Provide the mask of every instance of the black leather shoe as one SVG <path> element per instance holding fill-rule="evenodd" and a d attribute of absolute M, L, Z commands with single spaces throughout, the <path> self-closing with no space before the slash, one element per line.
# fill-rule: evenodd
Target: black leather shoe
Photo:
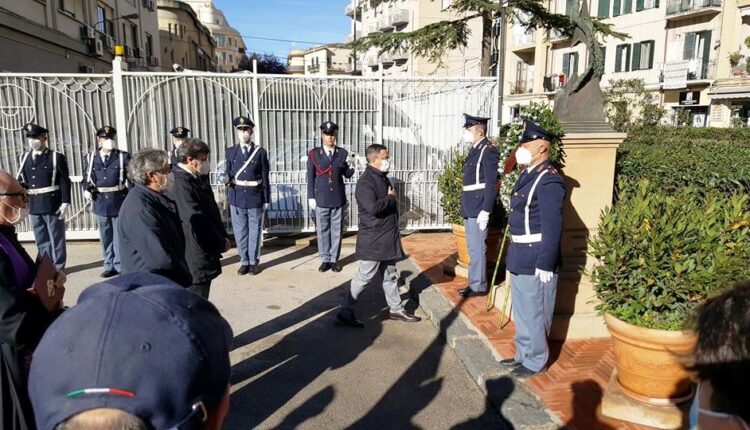
<path fill-rule="evenodd" d="M 249 271 L 249 266 L 245 265 L 241 265 L 237 271 L 237 274 L 240 275 L 246 275 Z"/>
<path fill-rule="evenodd" d="M 421 321 L 421 318 L 409 313 L 404 310 L 398 311 L 400 312 L 395 312 L 389 311 L 388 318 L 392 320 L 398 320 L 406 322 L 417 322 Z"/>
<path fill-rule="evenodd" d="M 484 296 L 488 293 L 485 291 L 477 292 L 468 287 L 458 290 L 458 294 L 462 297 L 466 298 L 471 297 Z"/>
<path fill-rule="evenodd" d="M 258 264 L 254 265 L 250 265 L 249 268 L 249 273 L 252 275 L 256 275 L 260 273 L 261 271 Z"/>
<path fill-rule="evenodd" d="M 511 359 L 506 359 L 502 360 L 499 362 L 502 366 L 510 368 L 514 368 L 520 366 L 522 363 L 519 361 L 517 361 L 513 358 L 509 358 Z"/>
<path fill-rule="evenodd" d="M 352 310 L 343 309 L 338 312 L 336 317 L 337 321 L 342 324 L 350 327 L 359 328 L 363 328 L 364 324 L 356 318 Z"/>
<path fill-rule="evenodd" d="M 319 272 L 325 272 L 332 268 L 331 263 L 327 262 L 322 262 L 318 269 Z"/>
<path fill-rule="evenodd" d="M 101 278 L 109 278 L 115 276 L 119 274 L 116 270 L 112 269 L 102 272 L 100 275 Z"/>
<path fill-rule="evenodd" d="M 342 271 L 342 267 L 339 263 L 335 262 L 336 263 L 329 263 L 331 264 L 331 268 L 333 272 L 337 272 L 337 273 Z"/>
<path fill-rule="evenodd" d="M 521 365 L 513 369 L 510 373 L 513 377 L 520 379 L 524 379 L 532 377 L 542 373 L 544 371 L 534 371 L 527 368 Z"/>

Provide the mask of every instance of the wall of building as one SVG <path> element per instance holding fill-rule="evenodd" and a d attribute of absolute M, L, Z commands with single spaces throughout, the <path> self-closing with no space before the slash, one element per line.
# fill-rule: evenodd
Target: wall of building
<path fill-rule="evenodd" d="M 184 2 L 190 5 L 196 13 L 200 22 L 208 28 L 216 42 L 215 55 L 215 59 L 217 66 L 217 71 L 226 72 L 230 72 L 237 69 L 241 60 L 245 57 L 246 51 L 246 46 L 240 32 L 231 27 L 224 14 L 211 0 L 184 0 Z"/>
<path fill-rule="evenodd" d="M 159 28 L 161 47 L 161 59 L 162 67 L 166 70 L 172 70 L 172 64 L 177 63 L 188 69 L 207 71 L 216 71 L 215 53 L 216 45 L 208 29 L 201 24 L 191 7 L 185 3 L 173 0 L 159 0 L 158 5 Z"/>

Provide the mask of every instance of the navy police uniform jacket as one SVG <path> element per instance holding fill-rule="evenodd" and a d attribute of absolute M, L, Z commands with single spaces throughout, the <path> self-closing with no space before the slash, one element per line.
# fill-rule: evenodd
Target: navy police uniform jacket
<path fill-rule="evenodd" d="M 92 184 L 99 192 L 93 193 L 92 202 L 92 212 L 98 216 L 109 217 L 117 217 L 121 206 L 128 192 L 127 185 L 127 167 L 131 157 L 127 151 L 112 150 L 105 165 L 101 152 L 97 150 L 84 157 L 84 173 L 82 184 L 84 190 L 88 190 Z M 119 187 L 119 190 L 112 190 Z"/>
<path fill-rule="evenodd" d="M 318 207 L 329 208 L 340 208 L 347 204 L 346 190 L 343 178 L 351 178 L 355 171 L 347 163 L 348 151 L 338 146 L 334 147 L 332 157 L 328 157 L 324 148 L 322 147 L 312 149 L 308 154 L 307 167 L 307 194 L 309 199 L 314 198 Z"/>
<path fill-rule="evenodd" d="M 368 165 L 357 182 L 355 196 L 358 208 L 358 229 L 356 245 L 356 255 L 359 260 L 383 262 L 401 260 L 406 257 L 400 238 L 398 204 L 397 197 L 388 194 L 388 188 L 392 186 L 386 174 Z"/>
<path fill-rule="evenodd" d="M 463 168 L 463 192 L 461 198 L 461 216 L 465 218 L 476 218 L 481 210 L 491 213 L 494 207 L 498 191 L 497 186 L 499 157 L 499 151 L 488 139 L 484 138 L 473 146 L 468 155 Z"/>
<path fill-rule="evenodd" d="M 241 145 L 236 145 L 226 150 L 226 173 L 230 179 L 228 194 L 228 201 L 230 205 L 243 209 L 260 208 L 266 203 L 270 203 L 271 197 L 269 175 L 270 167 L 267 152 L 263 147 L 252 145 L 248 151 L 248 159 L 245 158 Z M 242 185 L 236 181 L 249 181 L 258 182 L 257 185 L 250 186 Z"/>
<path fill-rule="evenodd" d="M 122 273 L 144 271 L 164 276 L 185 287 L 192 285 L 192 278 L 185 259 L 185 240 L 176 203 L 164 195 L 149 189 L 141 184 L 135 184 L 126 197 L 120 209 L 118 225 L 118 230 Z"/>
<path fill-rule="evenodd" d="M 512 190 L 508 223 L 512 239 L 506 259 L 507 268 L 513 274 L 534 275 L 536 268 L 547 271 L 557 271 L 560 264 L 560 249 L 563 227 L 563 203 L 566 192 L 566 188 L 562 177 L 548 160 L 528 171 L 524 170 Z"/>
<path fill-rule="evenodd" d="M 20 170 L 17 178 L 22 185 L 29 190 L 29 213 L 34 215 L 53 214 L 58 210 L 61 204 L 71 202 L 71 184 L 66 157 L 61 153 L 45 148 L 35 161 L 32 150 L 26 153 L 19 159 Z M 55 191 L 39 194 L 31 194 L 36 190 L 48 187 L 58 187 Z"/>

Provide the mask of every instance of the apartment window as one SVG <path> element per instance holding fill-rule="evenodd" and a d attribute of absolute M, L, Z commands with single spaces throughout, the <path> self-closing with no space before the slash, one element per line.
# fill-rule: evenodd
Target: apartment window
<path fill-rule="evenodd" d="M 708 61 L 710 54 L 711 31 L 703 31 L 697 32 L 686 33 L 684 36 L 685 39 L 683 55 L 683 60 L 700 59 L 704 61 Z"/>
<path fill-rule="evenodd" d="M 631 46 L 628 44 L 623 44 L 616 47 L 615 72 L 626 72 L 630 70 L 630 60 Z"/>
<path fill-rule="evenodd" d="M 154 56 L 153 45 L 153 37 L 150 33 L 145 33 L 145 43 L 146 55 L 149 57 Z"/>
<path fill-rule="evenodd" d="M 106 28 L 107 20 L 106 13 L 106 9 L 101 6 L 97 6 L 97 21 L 96 26 L 98 31 L 105 34 L 107 33 Z"/>
<path fill-rule="evenodd" d="M 131 46 L 135 48 L 139 47 L 138 38 L 139 40 L 138 29 L 136 25 L 135 25 L 131 25 Z"/>
<path fill-rule="evenodd" d="M 613 0 L 613 12 L 612 16 L 614 17 L 627 14 L 632 13 L 632 0 Z"/>
<path fill-rule="evenodd" d="M 571 76 L 578 74 L 579 54 L 577 53 L 567 53 L 563 55 L 563 73 L 569 80 Z"/>
<path fill-rule="evenodd" d="M 636 0 L 636 11 L 640 11 L 648 9 L 659 8 L 659 0 Z"/>
<path fill-rule="evenodd" d="M 68 15 L 75 17 L 75 10 L 74 6 L 75 1 L 73 0 L 58 0 L 58 6 L 59 10 L 67 14 Z"/>
<path fill-rule="evenodd" d="M 644 70 L 653 68 L 654 45 L 654 41 L 646 41 L 633 44 L 632 66 L 632 70 Z"/>
<path fill-rule="evenodd" d="M 599 0 L 598 5 L 598 12 L 597 16 L 600 18 L 607 18 L 609 17 L 610 5 L 610 0 Z"/>

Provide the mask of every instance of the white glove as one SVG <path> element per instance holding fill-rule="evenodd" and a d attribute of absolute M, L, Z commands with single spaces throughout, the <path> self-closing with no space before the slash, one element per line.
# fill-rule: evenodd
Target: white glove
<path fill-rule="evenodd" d="M 535 271 L 535 276 L 539 278 L 543 285 L 551 281 L 553 277 L 554 273 L 550 271 L 545 271 L 537 268 Z"/>
<path fill-rule="evenodd" d="M 88 191 L 84 191 L 84 198 L 87 200 L 91 200 L 92 198 L 92 194 Z"/>
<path fill-rule="evenodd" d="M 217 178 L 219 182 L 220 182 L 224 184 L 228 184 L 230 180 L 229 175 L 228 175 L 225 173 L 220 173 Z"/>
<path fill-rule="evenodd" d="M 489 221 L 489 217 L 490 213 L 485 211 L 480 211 L 477 217 L 477 221 L 479 226 L 479 229 L 482 231 L 486 230 Z"/>
<path fill-rule="evenodd" d="M 269 209 L 270 205 L 270 203 L 265 203 L 263 204 L 263 208 L 266 212 Z"/>
<path fill-rule="evenodd" d="M 309 207 L 311 210 L 315 210 L 317 206 L 316 204 L 316 200 L 314 199 L 308 199 L 308 203 Z"/>
<path fill-rule="evenodd" d="M 62 203 L 56 213 L 56 215 L 60 215 L 59 216 L 60 221 L 65 219 L 65 215 L 69 207 L 69 203 Z"/>

